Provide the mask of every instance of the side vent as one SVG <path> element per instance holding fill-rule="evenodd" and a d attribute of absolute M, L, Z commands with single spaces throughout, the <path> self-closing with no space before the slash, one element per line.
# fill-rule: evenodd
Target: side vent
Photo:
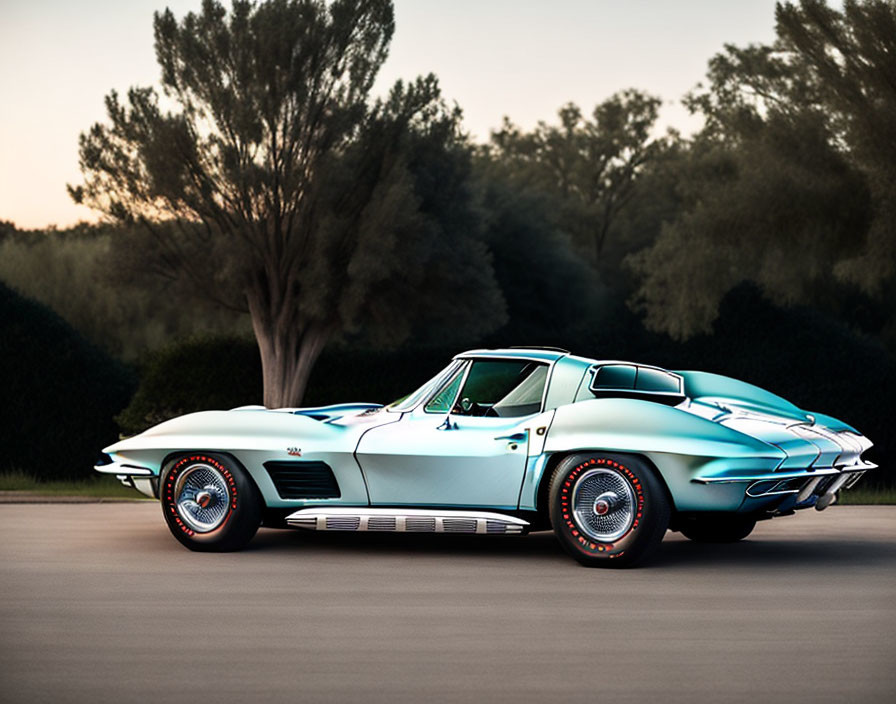
<path fill-rule="evenodd" d="M 429 518 L 407 517 L 405 521 L 406 526 L 405 530 L 409 532 L 435 532 L 436 528 L 435 518 Z"/>
<path fill-rule="evenodd" d="M 377 516 L 369 516 L 367 523 L 367 531 L 396 531 L 396 518 L 393 516 L 385 516 L 381 517 Z"/>
<path fill-rule="evenodd" d="M 281 499 L 310 499 L 339 498 L 341 494 L 338 484 L 329 465 L 320 461 L 270 461 L 263 464 Z"/>
<path fill-rule="evenodd" d="M 360 517 L 343 517 L 326 517 L 326 530 L 336 530 L 357 531 L 360 524 Z"/>
<path fill-rule="evenodd" d="M 458 518 L 443 518 L 443 530 L 447 533 L 475 533 L 477 530 L 477 521 L 474 519 Z"/>

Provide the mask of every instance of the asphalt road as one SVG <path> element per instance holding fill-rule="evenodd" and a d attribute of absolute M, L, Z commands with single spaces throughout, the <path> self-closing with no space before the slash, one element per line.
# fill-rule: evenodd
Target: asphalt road
<path fill-rule="evenodd" d="M 0 701 L 7 702 L 419 702 L 854 702 L 894 701 L 896 681 L 896 507 L 838 507 L 763 523 L 745 543 L 705 547 L 668 533 L 658 560 L 650 567 L 624 571 L 584 569 L 565 556 L 549 532 L 523 537 L 354 535 L 262 530 L 246 552 L 220 555 L 189 553 L 166 532 L 157 503 L 84 505 L 0 505 Z"/>

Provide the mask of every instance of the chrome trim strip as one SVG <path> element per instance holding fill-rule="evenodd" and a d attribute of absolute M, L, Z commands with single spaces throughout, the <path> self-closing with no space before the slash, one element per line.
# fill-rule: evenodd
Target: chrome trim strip
<path fill-rule="evenodd" d="M 149 468 L 128 464 L 120 461 L 114 461 L 107 464 L 93 466 L 94 470 L 100 473 L 116 475 L 141 476 L 155 476 L 155 473 Z"/>
<path fill-rule="evenodd" d="M 770 496 L 778 496 L 798 493 L 798 489 L 788 489 L 772 490 L 781 483 L 780 481 L 773 484 L 770 488 L 770 490 L 752 494 L 751 492 L 757 484 L 765 484 L 771 480 L 760 480 L 750 485 L 746 490 L 746 495 L 752 498 L 760 498 Z M 789 480 L 781 480 L 785 482 Z"/>
<path fill-rule="evenodd" d="M 426 410 L 426 406 L 452 381 L 454 374 L 447 375 L 442 383 L 434 386 L 417 407 L 422 408 L 424 413 L 437 416 L 442 415 L 451 415 L 451 411 L 455 408 L 457 399 L 464 387 L 468 377 L 473 363 L 469 360 L 463 360 L 458 370 L 462 372 L 462 377 L 455 396 L 451 398 L 449 405 L 449 411 L 446 413 L 439 411 L 430 411 Z"/>
<path fill-rule="evenodd" d="M 878 468 L 876 464 L 866 461 L 844 467 L 770 473 L 751 476 L 719 477 L 692 477 L 691 482 L 704 484 L 717 483 L 733 483 L 754 482 L 766 480 L 779 480 L 804 477 L 809 478 L 861 472 L 871 469 Z"/>
<path fill-rule="evenodd" d="M 292 527 L 314 530 L 343 530 L 389 532 L 453 532 L 482 534 L 489 533 L 520 534 L 526 531 L 530 525 L 527 521 L 509 515 L 491 512 L 427 509 L 324 507 L 301 509 L 286 517 L 287 524 Z M 415 519 L 432 519 L 431 529 L 418 528 Z M 393 528 L 383 528 L 382 518 L 394 518 Z M 468 521 L 469 529 L 459 527 L 458 521 Z M 374 518 L 374 525 L 369 523 Z"/>
<path fill-rule="evenodd" d="M 857 473 L 852 473 L 850 478 L 848 482 L 844 486 L 845 489 L 850 489 L 858 483 L 865 472 L 859 472 Z"/>

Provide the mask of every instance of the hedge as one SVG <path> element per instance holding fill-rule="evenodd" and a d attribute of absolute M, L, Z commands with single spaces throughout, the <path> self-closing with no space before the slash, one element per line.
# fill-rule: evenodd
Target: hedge
<path fill-rule="evenodd" d="M 40 479 L 74 479 L 90 476 L 101 448 L 117 439 L 118 429 L 112 417 L 127 404 L 136 384 L 134 373 L 91 344 L 48 307 L 22 296 L 0 282 L 0 371 L 4 395 L 0 407 L 2 442 L 0 449 L 0 472 L 25 472 Z"/>

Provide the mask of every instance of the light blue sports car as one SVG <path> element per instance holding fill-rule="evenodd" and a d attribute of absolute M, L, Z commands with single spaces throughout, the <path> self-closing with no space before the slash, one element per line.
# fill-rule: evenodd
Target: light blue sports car
<path fill-rule="evenodd" d="M 709 373 L 672 371 L 637 363 L 582 358 L 556 348 L 530 348 L 466 351 L 410 395 L 390 405 L 351 404 L 299 409 L 242 408 L 195 413 L 172 419 L 106 448 L 96 468 L 161 501 L 164 517 L 176 539 L 192 550 L 224 551 L 242 548 L 262 525 L 312 530 L 508 534 L 553 528 L 564 548 L 584 566 L 629 566 L 656 550 L 668 528 L 700 541 L 733 542 L 748 536 L 758 520 L 791 514 L 802 508 L 824 509 L 874 465 L 861 457 L 872 444 L 853 427 L 826 415 L 805 412 L 780 397 L 749 384 Z"/>

